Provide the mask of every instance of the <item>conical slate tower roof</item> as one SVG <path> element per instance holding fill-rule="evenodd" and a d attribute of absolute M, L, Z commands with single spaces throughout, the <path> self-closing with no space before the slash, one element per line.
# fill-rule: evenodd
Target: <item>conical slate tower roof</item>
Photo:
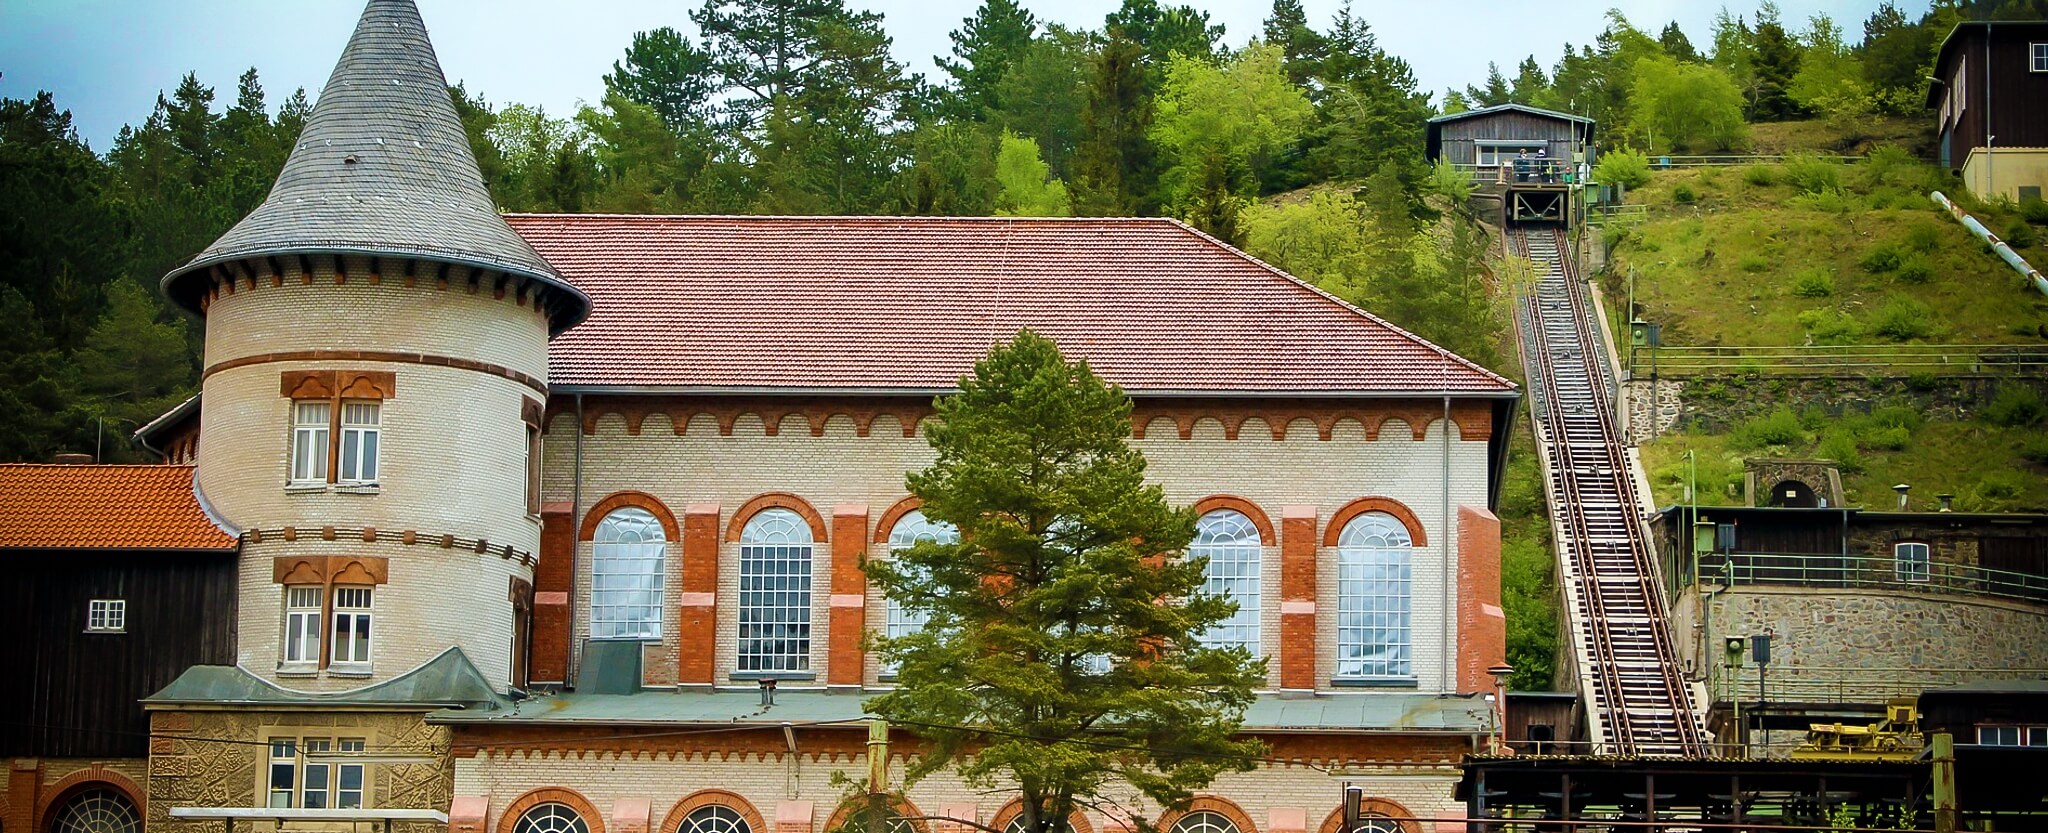
<path fill-rule="evenodd" d="M 500 218 L 486 189 L 418 9 L 412 0 L 370 0 L 280 175 L 264 202 L 194 259 L 163 278 L 162 288 L 173 301 L 196 312 L 209 284 L 204 275 L 212 265 L 240 259 L 299 254 L 347 254 L 426 259 L 501 272 L 549 285 L 554 332 L 581 321 L 589 310 L 589 298 L 566 281 Z"/>

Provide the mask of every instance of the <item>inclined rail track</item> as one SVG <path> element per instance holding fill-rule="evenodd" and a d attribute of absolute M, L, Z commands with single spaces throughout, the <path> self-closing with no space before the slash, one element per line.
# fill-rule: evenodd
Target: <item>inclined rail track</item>
<path fill-rule="evenodd" d="M 1520 305 L 1523 358 L 1534 400 L 1532 413 L 1548 476 L 1547 492 L 1555 519 L 1561 583 L 1567 593 L 1587 709 L 1594 717 L 1596 752 L 1621 755 L 1702 756 L 1708 749 L 1690 688 L 1679 672 L 1629 459 L 1615 423 L 1613 381 L 1594 322 L 1593 308 L 1584 285 L 1576 277 L 1563 230 L 1552 226 L 1518 226 L 1506 230 L 1510 247 L 1533 263 L 1539 279 Z"/>

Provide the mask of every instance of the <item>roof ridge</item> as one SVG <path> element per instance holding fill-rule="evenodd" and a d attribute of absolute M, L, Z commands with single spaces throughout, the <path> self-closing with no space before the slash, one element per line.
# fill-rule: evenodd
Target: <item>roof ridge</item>
<path fill-rule="evenodd" d="M 1152 225 L 1180 224 L 1178 220 L 1167 217 L 1026 217 L 991 215 L 803 215 L 781 214 L 683 214 L 572 212 L 507 212 L 501 215 L 508 218 L 535 219 L 649 220 L 733 220 L 756 221 L 877 221 L 1026 223 L 1031 222 L 1096 224 L 1125 223 Z"/>
<path fill-rule="evenodd" d="M 1211 244 L 1248 261 L 1300 288 L 1305 289 L 1351 313 L 1385 327 L 1395 333 L 1505 385 L 1511 390 L 1518 387 L 1513 381 L 1481 365 L 1339 297 L 1307 281 L 1175 218 L 1167 218 L 1184 230 Z"/>
<path fill-rule="evenodd" d="M 0 468 L 45 468 L 71 470 L 145 469 L 156 470 L 190 469 L 195 468 L 197 464 L 187 463 L 70 463 L 38 462 L 0 462 Z"/>

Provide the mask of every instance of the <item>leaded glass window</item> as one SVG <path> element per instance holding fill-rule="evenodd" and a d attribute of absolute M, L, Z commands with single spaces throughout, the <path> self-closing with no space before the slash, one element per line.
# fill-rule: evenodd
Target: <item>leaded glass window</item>
<path fill-rule="evenodd" d="M 737 671 L 750 673 L 807 672 L 809 667 L 812 591 L 812 533 L 804 518 L 789 509 L 771 508 L 755 514 L 743 529 L 740 542 Z"/>
<path fill-rule="evenodd" d="M 66 800 L 51 818 L 49 830 L 53 833 L 141 833 L 142 828 L 140 815 L 132 801 L 118 790 L 107 787 L 92 787 L 78 791 Z"/>
<path fill-rule="evenodd" d="M 1234 510 L 1220 509 L 1205 514 L 1199 519 L 1195 538 L 1189 550 L 1190 557 L 1208 557 L 1204 594 L 1230 599 L 1238 604 L 1237 613 L 1211 627 L 1198 636 L 1201 645 L 1212 648 L 1243 647 L 1256 657 L 1260 651 L 1261 540 L 1258 528 L 1247 516 Z"/>
<path fill-rule="evenodd" d="M 1411 569 L 1412 539 L 1404 526 L 1389 514 L 1369 511 L 1349 521 L 1339 535 L 1338 592 L 1337 676 L 1341 678 L 1411 678 Z"/>
<path fill-rule="evenodd" d="M 528 809 L 518 819 L 513 828 L 513 833 L 589 833 L 587 822 L 573 808 L 558 802 L 545 802 Z"/>
<path fill-rule="evenodd" d="M 649 511 L 636 507 L 622 507 L 603 517 L 593 537 L 591 631 L 592 639 L 659 639 L 661 634 L 665 547 L 665 531 L 659 519 Z"/>
<path fill-rule="evenodd" d="M 903 552 L 921 542 L 944 544 L 958 543 L 959 537 L 957 529 L 950 524 L 930 520 L 920 511 L 912 511 L 902 516 L 893 527 L 888 540 L 891 553 Z M 887 600 L 885 636 L 898 639 L 921 630 L 929 619 L 928 613 L 908 608 L 894 597 Z M 883 666 L 883 673 L 891 673 L 895 670 L 893 664 Z"/>
<path fill-rule="evenodd" d="M 713 804 L 700 807 L 693 810 L 683 819 L 675 833 L 754 833 L 743 815 L 731 807 Z"/>
<path fill-rule="evenodd" d="M 1212 811 L 1197 811 L 1183 816 L 1175 822 L 1170 833 L 1241 833 L 1238 829 L 1227 817 Z"/>

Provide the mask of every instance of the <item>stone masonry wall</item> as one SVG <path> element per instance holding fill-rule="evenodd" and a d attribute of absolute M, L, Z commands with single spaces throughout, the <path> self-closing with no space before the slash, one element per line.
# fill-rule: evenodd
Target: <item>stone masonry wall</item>
<path fill-rule="evenodd" d="M 387 757 L 417 756 L 423 762 L 368 764 L 365 806 L 387 808 L 447 809 L 452 781 L 449 729 L 424 723 L 419 713 L 188 711 L 152 712 L 152 741 L 145 826 L 152 833 L 212 833 L 220 827 L 219 820 L 176 820 L 169 815 L 172 807 L 264 807 L 269 743 L 274 738 L 361 738 L 369 749 Z M 430 822 L 393 822 L 392 833 L 445 833 L 445 826 Z M 275 831 L 275 821 L 245 820 L 237 823 L 237 830 Z"/>

